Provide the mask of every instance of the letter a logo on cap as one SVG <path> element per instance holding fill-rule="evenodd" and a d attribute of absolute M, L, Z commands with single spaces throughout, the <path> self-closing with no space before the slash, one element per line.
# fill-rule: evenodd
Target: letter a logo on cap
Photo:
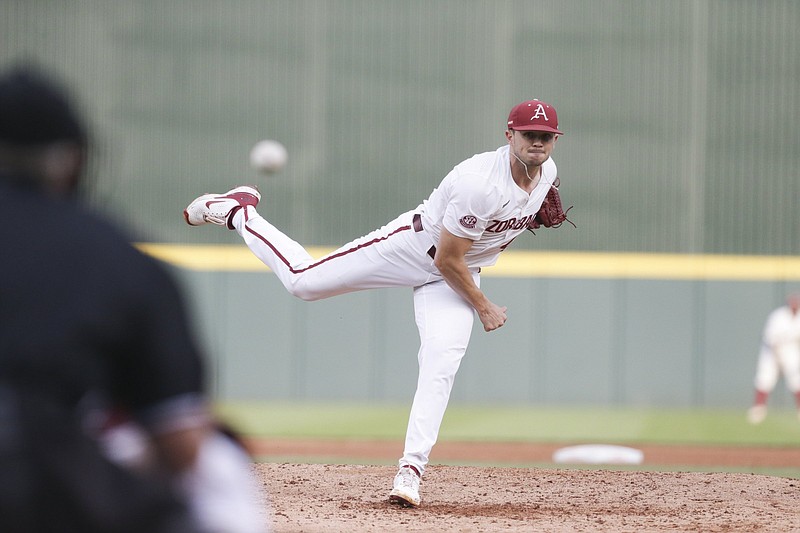
<path fill-rule="evenodd" d="M 562 133 L 558 128 L 558 116 L 554 107 L 537 99 L 526 101 L 514 106 L 509 114 L 507 125 L 509 129 L 524 131 L 546 131 L 561 135 Z"/>
<path fill-rule="evenodd" d="M 536 108 L 531 120 L 535 120 L 540 118 L 543 117 L 545 121 L 549 121 L 545 110 L 543 104 L 539 103 Z"/>

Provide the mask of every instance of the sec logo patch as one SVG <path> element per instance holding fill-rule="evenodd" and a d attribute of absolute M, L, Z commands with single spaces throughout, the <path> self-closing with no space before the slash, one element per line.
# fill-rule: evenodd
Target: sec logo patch
<path fill-rule="evenodd" d="M 474 229 L 476 225 L 477 221 L 476 217 L 472 215 L 466 215 L 460 218 L 459 223 L 464 227 L 468 229 Z"/>

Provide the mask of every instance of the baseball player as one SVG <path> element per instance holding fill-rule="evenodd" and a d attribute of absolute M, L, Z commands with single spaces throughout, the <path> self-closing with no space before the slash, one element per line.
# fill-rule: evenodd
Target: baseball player
<path fill-rule="evenodd" d="M 788 296 L 785 304 L 770 313 L 764 326 L 755 379 L 755 403 L 748 411 L 748 420 L 754 424 L 759 424 L 765 419 L 767 412 L 767 400 L 777 383 L 779 375 L 783 374 L 788 389 L 794 395 L 800 419 L 800 292 Z"/>
<path fill-rule="evenodd" d="M 514 106 L 508 117 L 505 145 L 494 151 L 477 154 L 454 167 L 425 201 L 380 228 L 345 245 L 321 259 L 314 259 L 303 247 L 276 228 L 255 210 L 261 194 L 253 187 L 241 186 L 221 195 L 207 194 L 192 201 L 183 213 L 187 224 L 194 226 L 210 223 L 236 230 L 253 253 L 273 271 L 291 295 L 311 301 L 359 290 L 401 286 L 412 287 L 416 322 L 421 342 L 418 354 L 418 381 L 408 423 L 404 449 L 389 501 L 413 507 L 420 504 L 419 485 L 437 437 L 456 373 L 467 347 L 476 313 L 487 333 L 503 326 L 507 319 L 507 308 L 490 300 L 480 289 L 480 269 L 494 264 L 500 252 L 530 226 L 536 228 L 535 217 L 557 179 L 557 168 L 550 155 L 560 134 L 555 107 L 535 99 Z"/>

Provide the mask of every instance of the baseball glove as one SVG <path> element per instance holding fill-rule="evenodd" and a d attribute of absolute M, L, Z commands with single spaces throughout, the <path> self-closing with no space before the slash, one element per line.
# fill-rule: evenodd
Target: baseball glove
<path fill-rule="evenodd" d="M 560 182 L 557 177 L 554 183 L 548 192 L 539 210 L 529 223 L 528 227 L 529 231 L 543 226 L 548 228 L 552 227 L 557 228 L 565 221 L 569 222 L 574 227 L 576 227 L 574 223 L 567 218 L 567 212 L 573 207 L 571 206 L 564 212 L 558 189 Z"/>

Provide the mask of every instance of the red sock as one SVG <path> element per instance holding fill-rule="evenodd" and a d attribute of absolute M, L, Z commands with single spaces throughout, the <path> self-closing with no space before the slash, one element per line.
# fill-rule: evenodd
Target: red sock
<path fill-rule="evenodd" d="M 767 401 L 768 396 L 768 392 L 760 391 L 761 390 L 756 390 L 756 392 L 754 404 L 757 405 L 765 405 Z"/>
<path fill-rule="evenodd" d="M 411 465 L 404 465 L 404 467 L 409 468 L 414 471 L 417 475 L 418 476 L 420 476 L 420 474 L 419 470 L 415 467 Z"/>

